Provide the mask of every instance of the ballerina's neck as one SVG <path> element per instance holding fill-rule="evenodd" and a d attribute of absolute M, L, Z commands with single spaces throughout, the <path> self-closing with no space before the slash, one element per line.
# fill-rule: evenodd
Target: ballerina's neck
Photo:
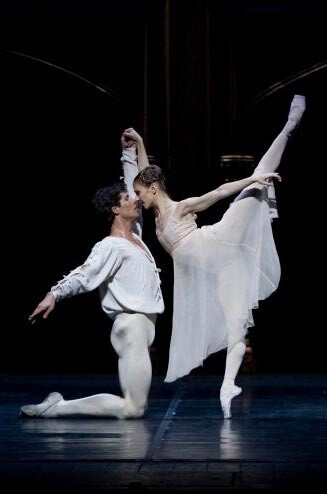
<path fill-rule="evenodd" d="M 177 204 L 177 202 L 169 200 L 169 203 L 168 201 L 164 204 L 163 204 L 161 208 L 156 208 L 155 213 L 156 225 L 158 229 L 162 230 L 164 229 L 167 222 L 170 218 Z"/>

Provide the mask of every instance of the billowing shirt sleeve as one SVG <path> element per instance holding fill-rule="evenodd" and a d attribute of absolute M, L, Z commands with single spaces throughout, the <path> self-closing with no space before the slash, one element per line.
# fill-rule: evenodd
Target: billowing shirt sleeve
<path fill-rule="evenodd" d="M 124 177 L 124 182 L 126 186 L 128 193 L 129 197 L 136 199 L 136 196 L 134 191 L 133 184 L 134 180 L 138 173 L 138 167 L 137 162 L 136 151 L 134 147 L 128 148 L 122 148 L 122 155 L 121 159 Z M 142 230 L 143 224 L 141 210 L 140 211 L 139 220 L 134 223 L 133 230 L 141 239 L 142 235 Z"/>
<path fill-rule="evenodd" d="M 84 264 L 71 271 L 71 272 L 50 289 L 57 301 L 82 293 L 88 292 L 98 288 L 104 282 L 114 276 L 116 272 L 119 268 L 122 262 L 121 256 L 117 248 L 112 245 L 107 238 L 96 244 L 89 255 Z"/>
<path fill-rule="evenodd" d="M 127 188 L 128 193 L 131 198 L 136 198 L 133 187 L 133 182 L 138 173 L 138 168 L 137 164 L 136 151 L 134 147 L 129 148 L 122 148 L 122 155 L 121 159 L 124 177 L 124 181 Z"/>

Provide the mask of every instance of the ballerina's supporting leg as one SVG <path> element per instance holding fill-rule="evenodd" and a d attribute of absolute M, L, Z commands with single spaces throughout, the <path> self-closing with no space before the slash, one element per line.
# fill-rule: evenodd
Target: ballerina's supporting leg
<path fill-rule="evenodd" d="M 273 172 L 278 168 L 289 137 L 300 121 L 305 110 L 305 96 L 295 95 L 291 104 L 287 122 L 281 132 L 273 142 L 256 167 L 254 174 L 265 172 Z M 220 398 L 222 410 L 225 418 L 231 418 L 230 408 L 232 399 L 241 393 L 242 389 L 235 385 L 235 380 L 244 356 L 246 348 L 244 339 L 238 341 L 234 337 L 234 342 L 228 345 L 225 373 L 223 383 L 220 392 Z M 264 189 L 265 186 L 253 184 L 242 191 L 237 197 L 234 202 L 247 197 L 250 199 L 245 203 L 250 207 L 253 201 L 249 193 L 249 189 Z M 234 329 L 237 329 L 237 325 L 235 322 Z"/>
<path fill-rule="evenodd" d="M 220 392 L 220 401 L 224 418 L 231 418 L 231 402 L 233 398 L 241 393 L 242 389 L 235 385 L 235 380 L 243 359 L 246 349 L 246 345 L 244 340 L 236 342 L 236 344 L 234 339 L 234 343 L 230 343 L 227 350 L 226 365 L 224 378 Z M 274 172 L 278 167 L 287 143 L 291 125 L 288 126 L 288 122 L 282 132 L 278 135 L 262 158 L 254 171 L 254 174 L 266 172 Z M 253 204 L 259 204 L 255 198 L 256 196 L 254 191 L 257 189 L 262 190 L 266 190 L 265 186 L 258 184 L 254 184 L 244 189 L 236 198 L 235 202 L 245 199 L 242 203 L 237 203 L 242 207 L 242 211 L 247 215 L 247 209 L 252 207 Z M 283 131 L 287 128 L 287 133 Z"/>
<path fill-rule="evenodd" d="M 243 359 L 245 352 L 246 348 L 245 339 L 234 344 L 228 346 L 227 353 L 225 370 L 224 379 L 220 391 L 220 400 L 224 418 L 230 418 L 231 416 L 230 407 L 231 409 L 231 402 L 234 397 L 238 395 L 242 392 L 242 388 L 235 385 L 235 379 L 237 375 Z"/>

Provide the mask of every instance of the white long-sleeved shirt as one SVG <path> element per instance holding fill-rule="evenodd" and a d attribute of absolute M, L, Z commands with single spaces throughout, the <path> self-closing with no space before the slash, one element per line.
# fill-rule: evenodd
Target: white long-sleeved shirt
<path fill-rule="evenodd" d="M 94 246 L 90 254 L 83 265 L 75 269 L 50 289 L 55 297 L 56 301 L 99 288 L 101 303 L 103 310 L 111 318 L 122 312 L 133 312 L 149 314 L 162 313 L 164 309 L 164 305 L 160 285 L 160 280 L 157 267 L 150 252 L 142 241 L 144 248 L 140 247 L 125 238 L 108 236 Z"/>
<path fill-rule="evenodd" d="M 55 285 L 51 289 L 56 301 L 99 288 L 102 308 L 109 317 L 113 318 L 121 312 L 133 312 L 149 314 L 162 313 L 164 309 L 163 299 L 160 287 L 160 280 L 157 268 L 153 257 L 149 250 L 138 236 L 138 240 L 142 243 L 143 248 L 123 238 L 108 236 L 94 246 L 85 263 L 72 271 Z M 136 156 L 133 148 L 123 150 L 122 161 L 123 165 L 125 182 L 127 186 L 129 194 L 133 196 L 132 184 L 137 172 Z"/>
<path fill-rule="evenodd" d="M 124 148 L 123 147 L 121 160 L 123 169 L 124 181 L 127 188 L 128 193 L 131 198 L 135 198 L 136 196 L 133 187 L 133 183 L 134 179 L 138 173 L 138 168 L 136 158 L 136 151 L 134 147 Z"/>
<path fill-rule="evenodd" d="M 126 186 L 129 197 L 136 199 L 136 195 L 134 191 L 133 186 L 134 179 L 138 173 L 138 167 L 136 159 L 136 151 L 134 147 L 124 148 L 123 147 L 121 160 L 122 164 L 124 178 L 124 182 Z M 143 224 L 141 212 L 139 219 L 134 223 L 133 227 L 133 231 L 140 237 L 142 237 L 142 230 Z"/>

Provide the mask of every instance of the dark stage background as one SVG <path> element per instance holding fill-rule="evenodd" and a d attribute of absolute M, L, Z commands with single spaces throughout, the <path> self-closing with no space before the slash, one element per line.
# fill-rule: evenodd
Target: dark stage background
<path fill-rule="evenodd" d="M 94 243 L 108 233 L 92 211 L 91 201 L 96 189 L 120 179 L 120 134 L 125 127 L 133 126 L 144 135 L 148 151 L 167 173 L 169 188 L 174 199 L 200 194 L 219 185 L 225 178 L 220 162 L 221 154 L 242 153 L 260 158 L 286 121 L 289 105 L 294 93 L 307 95 L 307 111 L 299 128 L 287 147 L 280 170 L 284 182 L 276 187 L 280 218 L 274 222 L 274 232 L 282 266 L 282 279 L 279 289 L 255 311 L 256 326 L 249 332 L 258 372 L 327 372 L 324 276 L 325 265 L 326 125 L 326 17 L 322 4 L 316 1 L 187 1 L 170 0 L 100 1 L 12 1 L 0 5 L 1 117 L 1 154 L 3 217 L 2 229 L 3 303 L 0 368 L 4 372 L 116 372 L 117 360 L 109 341 L 110 322 L 101 311 L 96 291 L 61 302 L 47 322 L 31 326 L 26 318 L 52 285 L 85 259 Z M 162 285 L 167 310 L 158 320 L 156 337 L 152 353 L 155 372 L 162 375 L 166 368 L 171 328 L 172 300 L 172 262 L 154 238 L 152 212 L 144 212 L 144 237 L 162 270 Z M 193 373 L 222 373 L 224 356 L 222 352 L 208 358 L 203 368 Z M 199 215 L 199 225 L 218 220 L 228 206 L 227 200 Z"/>

